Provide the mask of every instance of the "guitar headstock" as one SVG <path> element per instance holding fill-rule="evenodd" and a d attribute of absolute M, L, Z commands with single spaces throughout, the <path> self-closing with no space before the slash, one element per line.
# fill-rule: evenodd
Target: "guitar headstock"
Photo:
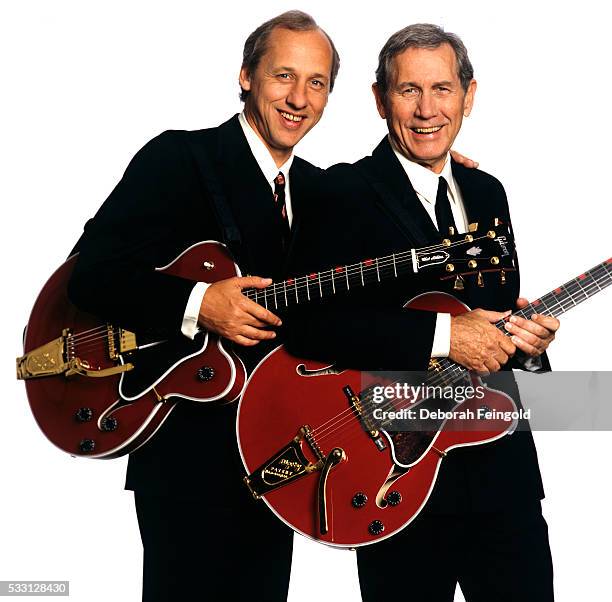
<path fill-rule="evenodd" d="M 505 284 L 505 272 L 516 270 L 514 240 L 509 225 L 496 217 L 488 228 L 480 228 L 478 223 L 470 224 L 468 232 L 461 234 L 451 233 L 438 244 L 414 251 L 413 264 L 417 272 L 428 270 L 437 270 L 443 280 L 455 278 L 455 289 L 460 290 L 464 288 L 464 276 L 476 275 L 478 286 L 483 286 L 482 272 L 499 272 L 501 284 Z"/>

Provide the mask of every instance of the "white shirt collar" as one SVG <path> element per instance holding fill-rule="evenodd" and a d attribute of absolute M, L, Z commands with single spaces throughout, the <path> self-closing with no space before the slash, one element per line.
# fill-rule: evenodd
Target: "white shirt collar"
<path fill-rule="evenodd" d="M 256 133 L 248 122 L 243 110 L 239 115 L 238 119 L 246 138 L 248 144 L 255 159 L 267 181 L 273 185 L 273 181 L 277 176 L 280 170 L 283 174 L 288 183 L 289 173 L 294 157 L 292 152 L 289 158 L 281 167 L 277 167 L 275 162 L 266 146 Z"/>
<path fill-rule="evenodd" d="M 419 164 L 408 159 L 397 150 L 391 138 L 389 137 L 393 150 L 405 171 L 415 191 L 424 199 L 431 204 L 435 205 L 439 179 L 440 176 L 446 179 L 451 198 L 455 203 L 458 199 L 456 185 L 453 177 L 451 163 L 449 154 L 447 154 L 442 172 L 438 174 L 427 168 Z"/>

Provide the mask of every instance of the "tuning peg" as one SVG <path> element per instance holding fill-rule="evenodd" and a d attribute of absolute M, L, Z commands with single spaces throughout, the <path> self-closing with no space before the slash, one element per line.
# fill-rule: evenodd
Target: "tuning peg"
<path fill-rule="evenodd" d="M 493 219 L 493 226 L 496 227 L 502 224 L 503 222 L 497 217 Z"/>
<path fill-rule="evenodd" d="M 496 256 L 494 256 L 490 258 L 490 263 L 493 265 L 498 265 L 500 261 L 498 257 Z"/>
<path fill-rule="evenodd" d="M 455 279 L 454 286 L 454 290 L 464 290 L 464 280 L 461 275 L 457 275 Z"/>
<path fill-rule="evenodd" d="M 502 269 L 500 272 L 500 281 L 502 285 L 505 285 L 506 283 L 506 277 L 505 270 Z"/>
<path fill-rule="evenodd" d="M 479 270 L 477 277 L 477 285 L 480 287 L 484 287 L 484 282 L 483 277 L 481 272 Z"/>
<path fill-rule="evenodd" d="M 451 245 L 451 241 L 448 239 L 443 239 L 442 242 L 443 245 L 448 247 L 449 246 Z"/>
<path fill-rule="evenodd" d="M 472 235 L 471 234 L 467 234 L 464 240 L 468 242 L 472 242 L 474 239 Z"/>
<path fill-rule="evenodd" d="M 455 233 L 455 228 L 453 226 L 449 226 L 448 231 L 449 236 L 453 236 Z"/>
<path fill-rule="evenodd" d="M 455 268 L 454 264 L 450 263 L 449 263 L 445 265 L 445 270 L 450 273 L 454 271 Z"/>
<path fill-rule="evenodd" d="M 471 269 L 475 269 L 477 266 L 477 261 L 474 259 L 472 259 L 468 261 L 467 266 Z"/>
<path fill-rule="evenodd" d="M 478 222 L 472 222 L 474 223 L 470 223 L 468 227 L 468 232 L 470 232 L 472 233 L 477 231 L 478 227 Z"/>
<path fill-rule="evenodd" d="M 487 237 L 491 239 L 494 239 L 496 236 L 496 232 L 493 230 L 489 230 L 487 233 Z"/>

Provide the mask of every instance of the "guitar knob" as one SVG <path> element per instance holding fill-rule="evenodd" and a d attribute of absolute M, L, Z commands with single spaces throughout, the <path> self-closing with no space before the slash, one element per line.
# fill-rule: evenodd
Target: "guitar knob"
<path fill-rule="evenodd" d="M 118 420 L 114 417 L 105 417 L 101 422 L 101 429 L 106 432 L 110 432 L 115 431 L 118 427 Z"/>
<path fill-rule="evenodd" d="M 358 492 L 353 496 L 352 501 L 352 506 L 355 508 L 362 508 L 367 503 L 368 499 L 366 494 L 362 492 Z"/>
<path fill-rule="evenodd" d="M 78 409 L 75 413 L 75 417 L 78 422 L 87 422 L 92 420 L 93 416 L 93 412 L 91 408 L 83 407 Z"/>
<path fill-rule="evenodd" d="M 402 496 L 400 492 L 398 491 L 393 491 L 389 492 L 386 498 L 387 503 L 391 506 L 397 506 L 402 500 Z"/>
<path fill-rule="evenodd" d="M 79 450 L 83 453 L 87 453 L 92 452 L 95 448 L 95 441 L 91 439 L 83 439 L 79 444 Z"/>
<path fill-rule="evenodd" d="M 368 530 L 369 531 L 371 535 L 377 535 L 381 534 L 384 530 L 385 528 L 383 523 L 379 520 L 375 520 L 370 523 Z"/>
<path fill-rule="evenodd" d="M 207 382 L 213 379 L 215 375 L 215 372 L 213 368 L 209 366 L 202 366 L 197 372 L 197 377 L 199 381 L 203 382 Z"/>

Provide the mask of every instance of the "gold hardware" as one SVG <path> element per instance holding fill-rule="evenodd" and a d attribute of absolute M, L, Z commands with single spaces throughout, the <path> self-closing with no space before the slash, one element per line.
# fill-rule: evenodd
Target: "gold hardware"
<path fill-rule="evenodd" d="M 464 281 L 461 275 L 457 274 L 454 285 L 454 290 L 464 290 Z"/>
<path fill-rule="evenodd" d="M 467 234 L 465 237 L 465 241 L 470 242 L 474 241 L 473 240 L 473 236 L 471 234 Z"/>
<path fill-rule="evenodd" d="M 132 332 L 124 329 L 119 329 L 119 349 L 120 353 L 126 353 L 137 349 L 136 335 Z"/>
<path fill-rule="evenodd" d="M 478 222 L 474 222 L 469 224 L 468 229 L 469 232 L 476 232 L 478 228 Z"/>
<path fill-rule="evenodd" d="M 325 460 L 324 455 L 314 439 L 311 429 L 307 424 L 299 429 L 298 433 L 285 447 L 280 450 L 249 475 L 243 479 L 255 499 L 259 499 L 264 495 L 297 479 L 323 468 Z M 312 463 L 307 459 L 302 450 L 301 444 L 304 440 L 308 443 L 318 459 L 317 463 Z"/>
<path fill-rule="evenodd" d="M 68 369 L 68 364 L 66 359 L 65 346 L 66 339 L 70 337 L 70 330 L 65 328 L 62 332 L 62 336 L 39 347 L 16 359 L 17 379 L 25 380 L 30 378 L 34 378 L 61 374 Z"/>
<path fill-rule="evenodd" d="M 442 243 L 445 246 L 449 246 L 451 245 L 451 241 L 448 239 L 444 239 L 443 238 Z"/>
<path fill-rule="evenodd" d="M 131 351 L 137 349 L 136 337 L 135 333 L 120 328 L 117 329 L 118 333 L 119 351 L 117 351 L 115 340 L 115 330 L 113 326 L 107 323 L 107 335 L 109 356 L 111 360 L 119 360 L 119 354 Z"/>
<path fill-rule="evenodd" d="M 118 360 L 118 355 L 116 351 L 114 336 L 114 329 L 111 324 L 107 324 L 107 336 L 108 342 L 109 356 L 111 360 Z"/>
<path fill-rule="evenodd" d="M 493 256 L 492 258 L 491 256 L 490 263 L 493 265 L 498 265 L 500 262 L 499 258 L 495 256 Z"/>
<path fill-rule="evenodd" d="M 134 366 L 130 363 L 103 369 L 95 369 L 85 360 L 75 357 L 69 358 L 67 350 L 69 346 L 71 335 L 70 329 L 63 329 L 62 336 L 31 351 L 16 360 L 17 378 L 23 380 L 52 376 L 63 374 L 67 377 L 78 375 L 96 378 L 105 377 L 132 370 Z"/>
<path fill-rule="evenodd" d="M 440 369 L 439 361 L 435 358 L 430 358 L 428 366 L 428 371 L 439 371 Z"/>
<path fill-rule="evenodd" d="M 452 263 L 448 263 L 445 268 L 447 272 L 453 272 L 455 268 L 453 264 Z"/>
<path fill-rule="evenodd" d="M 505 285 L 506 283 L 506 277 L 505 270 L 502 269 L 500 273 L 500 280 L 502 285 Z"/>
<path fill-rule="evenodd" d="M 206 261 L 203 262 L 202 267 L 207 270 L 212 270 L 215 266 L 214 262 L 206 260 Z"/>
<path fill-rule="evenodd" d="M 326 488 L 327 483 L 327 479 L 332 468 L 340 463 L 346 457 L 342 448 L 334 448 L 326 458 L 320 474 L 317 493 L 317 501 L 319 517 L 319 531 L 324 536 L 328 531 L 327 506 Z"/>
<path fill-rule="evenodd" d="M 449 226 L 448 231 L 449 236 L 453 236 L 455 233 L 455 228 L 453 226 Z"/>
<path fill-rule="evenodd" d="M 477 285 L 482 288 L 483 286 L 484 288 L 484 282 L 483 277 L 481 272 L 479 270 L 477 277 Z"/>
<path fill-rule="evenodd" d="M 477 261 L 473 259 L 469 260 L 467 265 L 468 265 L 469 268 L 473 268 L 472 269 L 477 267 Z"/>
<path fill-rule="evenodd" d="M 432 449 L 441 457 L 446 457 L 447 454 L 448 453 L 433 446 L 432 445 Z"/>
<path fill-rule="evenodd" d="M 492 230 L 489 230 L 487 233 L 487 237 L 494 239 L 496 235 L 496 232 Z"/>

